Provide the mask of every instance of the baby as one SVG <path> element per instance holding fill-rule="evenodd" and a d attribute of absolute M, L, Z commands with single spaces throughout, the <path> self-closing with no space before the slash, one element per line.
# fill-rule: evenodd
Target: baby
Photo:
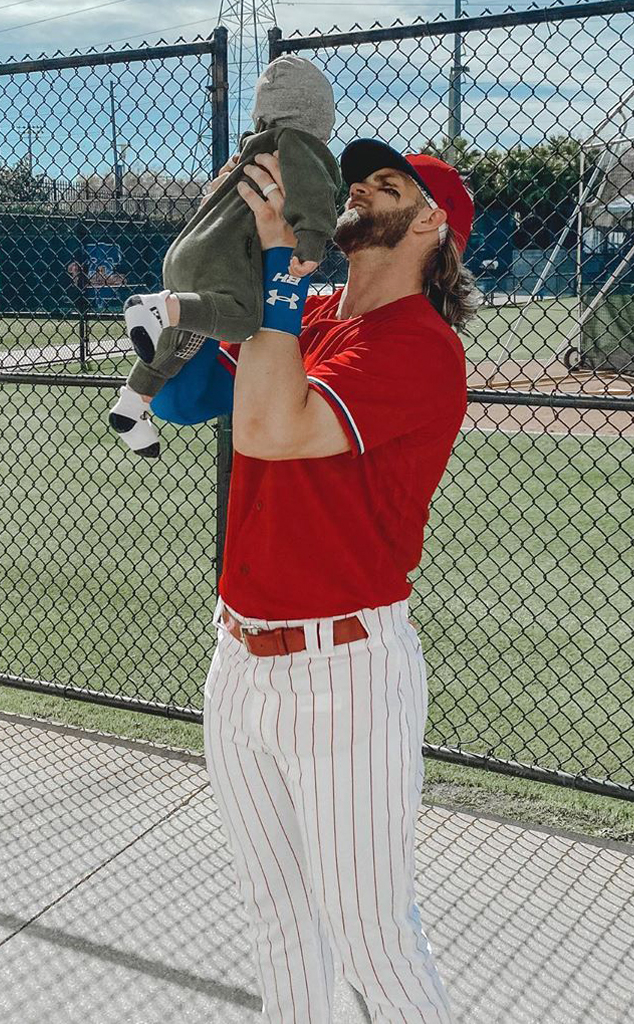
<path fill-rule="evenodd" d="M 253 162 L 257 153 L 277 153 L 285 192 L 284 215 L 298 239 L 288 271 L 297 278 L 312 272 L 323 258 L 326 242 L 334 233 L 337 218 L 336 197 L 341 181 L 337 162 L 326 146 L 336 119 L 331 85 L 314 63 L 294 55 L 283 55 L 269 64 L 256 83 L 254 108 L 252 114 L 255 132 L 244 132 L 233 170 L 206 200 L 167 250 L 163 265 L 163 292 L 131 296 L 124 305 L 125 326 L 138 357 L 109 415 L 109 423 L 135 454 L 157 458 L 160 448 L 157 431 L 150 419 L 149 404 L 165 382 L 180 371 L 210 337 L 231 342 L 244 342 L 261 328 L 263 317 L 263 274 L 262 253 L 253 213 L 235 187 L 243 179 L 262 196 L 255 182 L 244 173 L 244 166 Z"/>

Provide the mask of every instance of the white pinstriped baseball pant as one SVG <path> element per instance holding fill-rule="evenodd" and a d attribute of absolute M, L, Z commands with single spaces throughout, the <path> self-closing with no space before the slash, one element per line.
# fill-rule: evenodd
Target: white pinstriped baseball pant
<path fill-rule="evenodd" d="M 426 666 L 417 633 L 408 621 L 407 601 L 357 612 L 369 637 L 336 646 L 332 644 L 332 619 L 270 621 L 247 618 L 225 605 L 239 621 L 266 628 L 304 624 L 308 649 L 295 654 L 261 657 L 250 654 L 219 620 L 224 601 L 219 599 L 214 617 L 219 639 L 205 685 L 204 724 L 206 762 L 214 794 L 234 859 L 240 895 L 254 927 L 250 938 L 262 995 L 264 1019 L 271 1024 L 331 1024 L 335 974 L 333 952 L 339 957 L 343 976 L 363 995 L 374 1022 L 381 1024 L 454 1024 L 449 1002 L 420 919 L 414 893 L 414 832 L 424 775 L 421 747 L 427 715 Z"/>

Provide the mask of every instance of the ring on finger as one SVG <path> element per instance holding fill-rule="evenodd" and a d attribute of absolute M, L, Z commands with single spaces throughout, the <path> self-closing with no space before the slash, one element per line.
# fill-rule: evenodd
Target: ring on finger
<path fill-rule="evenodd" d="M 276 183 L 271 183 L 262 189 L 263 196 L 266 196 L 273 191 L 280 188 Z"/>

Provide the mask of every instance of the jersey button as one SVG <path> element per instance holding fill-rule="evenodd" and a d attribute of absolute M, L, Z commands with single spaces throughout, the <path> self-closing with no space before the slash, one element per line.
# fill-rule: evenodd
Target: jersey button
<path fill-rule="evenodd" d="M 256 510 L 260 512 L 263 506 L 263 505 L 262 501 L 258 501 L 256 504 Z"/>
<path fill-rule="evenodd" d="M 240 572 L 243 574 L 248 574 L 249 570 L 249 566 L 245 563 L 244 563 L 240 565 Z"/>

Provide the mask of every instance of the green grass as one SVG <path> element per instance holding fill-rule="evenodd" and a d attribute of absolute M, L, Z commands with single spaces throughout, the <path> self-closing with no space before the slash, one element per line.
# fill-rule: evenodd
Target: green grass
<path fill-rule="evenodd" d="M 634 804 L 613 798 L 560 788 L 550 784 L 518 779 L 478 769 L 470 769 L 426 758 L 422 803 L 485 816 L 499 817 L 524 826 L 560 830 L 598 839 L 634 844 Z M 0 707 L 6 711 L 134 739 L 147 741 L 202 753 L 203 739 L 201 726 L 16 690 L 0 686 Z"/>
<path fill-rule="evenodd" d="M 474 430 L 462 434 L 435 500 L 409 607 L 418 621 L 429 672 L 430 710 L 426 741 L 506 758 L 631 785 L 634 742 L 634 696 L 632 692 L 632 544 L 628 532 L 634 496 L 630 441 L 617 438 L 483 434 Z M 0 413 L 0 638 L 2 653 L 0 671 L 199 708 L 214 643 L 216 500 L 214 471 L 215 431 L 208 426 L 181 429 L 161 423 L 164 456 L 154 464 L 132 459 L 108 427 L 106 417 L 115 389 L 89 390 L 4 385 Z M 428 798 L 520 819 L 634 841 L 634 804 L 428 760 Z M 1 707 L 201 750 L 200 728 L 196 726 L 0 687 Z"/>
<path fill-rule="evenodd" d="M 469 330 L 462 335 L 467 358 L 473 362 L 478 362 L 485 358 L 496 359 L 501 356 L 511 326 L 515 332 L 510 349 L 512 358 L 520 360 L 535 358 L 546 358 L 556 350 L 574 323 L 575 299 L 565 297 L 534 302 L 525 308 L 519 306 L 483 307 L 478 317 L 470 323 Z M 0 321 L 0 348 L 12 349 L 34 347 L 42 348 L 51 345 L 70 346 L 72 352 L 79 353 L 78 322 L 59 320 L 25 320 L 14 318 L 5 318 Z M 124 325 L 122 320 L 90 323 L 90 339 L 96 345 L 103 336 L 118 339 L 124 335 Z M 63 352 L 64 358 L 69 358 L 70 352 Z"/>
<path fill-rule="evenodd" d="M 77 320 L 37 319 L 6 317 L 0 319 L 0 349 L 22 349 L 31 347 L 42 348 L 52 345 L 61 348 L 67 346 L 75 353 L 79 353 L 79 324 Z M 124 321 L 90 321 L 89 326 L 90 339 L 97 343 L 102 337 L 121 338 L 124 334 Z M 65 358 L 69 353 L 63 352 Z"/>
<path fill-rule="evenodd" d="M 576 299 L 566 297 L 532 302 L 525 307 L 519 306 L 483 307 L 477 318 L 469 323 L 468 331 L 461 335 L 467 359 L 473 363 L 477 363 L 484 359 L 499 361 L 510 358 L 519 361 L 534 359 L 547 360 L 558 350 L 576 323 Z"/>

